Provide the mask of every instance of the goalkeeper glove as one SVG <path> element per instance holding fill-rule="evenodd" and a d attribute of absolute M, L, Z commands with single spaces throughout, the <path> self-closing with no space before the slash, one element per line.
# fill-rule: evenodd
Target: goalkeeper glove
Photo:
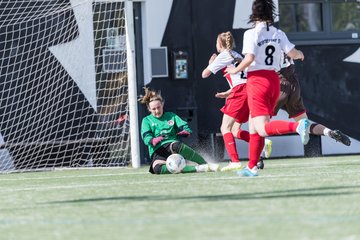
<path fill-rule="evenodd" d="M 190 134 L 191 133 L 185 130 L 183 130 L 181 131 L 178 133 L 177 132 L 177 136 L 184 137 L 188 137 Z"/>
<path fill-rule="evenodd" d="M 163 136 L 159 136 L 151 139 L 151 143 L 154 147 L 164 139 L 164 137 Z"/>

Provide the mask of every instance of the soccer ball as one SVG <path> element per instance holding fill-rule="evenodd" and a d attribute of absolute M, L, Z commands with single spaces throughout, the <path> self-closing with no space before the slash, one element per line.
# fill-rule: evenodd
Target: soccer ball
<path fill-rule="evenodd" d="M 186 166 L 186 161 L 184 157 L 182 155 L 178 154 L 172 154 L 167 158 L 166 163 L 167 168 L 171 173 L 175 174 L 176 173 L 180 173 L 182 169 Z"/>

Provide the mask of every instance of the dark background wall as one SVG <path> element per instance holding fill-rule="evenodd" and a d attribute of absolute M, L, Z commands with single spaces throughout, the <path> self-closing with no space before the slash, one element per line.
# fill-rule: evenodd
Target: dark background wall
<path fill-rule="evenodd" d="M 306 57 L 305 62 L 298 62 L 296 66 L 300 81 L 305 104 L 307 108 L 309 116 L 312 120 L 320 122 L 332 128 L 336 128 L 340 129 L 352 137 L 360 140 L 360 128 L 357 126 L 360 121 L 360 81 L 359 77 L 360 73 L 360 64 L 356 63 L 344 62 L 343 60 L 355 52 L 359 48 L 359 44 L 351 44 L 349 45 L 344 44 L 340 45 L 324 45 L 298 46 L 304 53 Z"/>

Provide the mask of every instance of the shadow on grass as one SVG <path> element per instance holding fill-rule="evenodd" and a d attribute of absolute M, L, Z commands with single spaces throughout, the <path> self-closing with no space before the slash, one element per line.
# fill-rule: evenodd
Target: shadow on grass
<path fill-rule="evenodd" d="M 356 189 L 360 188 L 360 186 L 336 186 L 334 187 L 308 188 L 297 189 L 293 189 L 278 191 L 269 191 L 246 193 L 230 194 L 210 195 L 188 196 L 165 195 L 149 196 L 120 196 L 116 197 L 96 198 L 89 198 L 69 200 L 48 202 L 43 204 L 51 204 L 74 203 L 98 202 L 103 201 L 155 201 L 188 200 L 211 201 L 238 200 L 246 200 L 273 199 L 290 198 L 307 197 L 321 197 L 360 194 L 360 192 L 356 191 L 347 191 L 351 189 Z M 342 191 L 334 192 L 337 190 L 341 190 Z"/>

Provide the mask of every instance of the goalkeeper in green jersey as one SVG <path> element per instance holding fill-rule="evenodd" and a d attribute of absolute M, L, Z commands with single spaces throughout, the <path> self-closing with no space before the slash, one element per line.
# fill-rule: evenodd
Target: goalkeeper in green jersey
<path fill-rule="evenodd" d="M 139 100 L 142 104 L 146 104 L 150 114 L 143 118 L 141 128 L 141 135 L 144 142 L 148 147 L 151 162 L 149 171 L 153 174 L 169 174 L 170 172 L 166 166 L 166 161 L 167 157 L 174 153 L 180 154 L 187 160 L 195 163 L 198 165 L 186 165 L 181 172 L 184 173 L 218 171 L 220 165 L 212 163 L 207 163 L 204 158 L 188 146 L 180 141 L 180 137 L 188 137 L 192 132 L 186 121 L 182 120 L 179 116 L 172 112 L 164 112 L 164 101 L 160 93 L 144 87 L 146 93 Z"/>

